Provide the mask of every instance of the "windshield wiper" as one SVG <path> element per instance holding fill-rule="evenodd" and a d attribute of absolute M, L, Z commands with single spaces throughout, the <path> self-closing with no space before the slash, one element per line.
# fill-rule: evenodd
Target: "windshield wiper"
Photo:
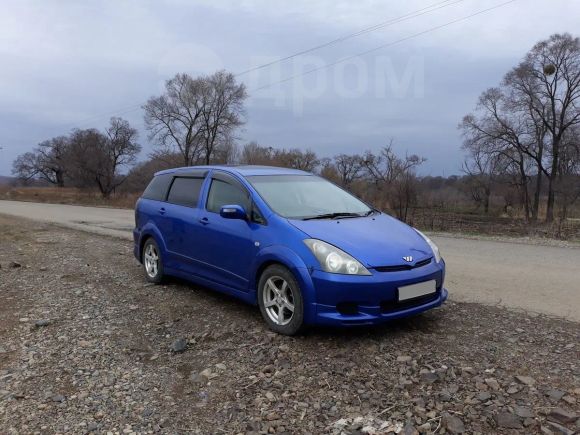
<path fill-rule="evenodd" d="M 342 212 L 336 212 L 334 213 L 330 213 L 313 216 L 306 217 L 301 220 L 303 220 L 327 219 L 346 218 L 353 217 L 360 217 L 364 216 L 358 213 Z"/>
<path fill-rule="evenodd" d="M 376 209 L 370 209 L 370 210 L 362 215 L 363 216 L 368 217 L 366 216 L 370 216 L 376 213 L 380 213 L 380 211 Z"/>

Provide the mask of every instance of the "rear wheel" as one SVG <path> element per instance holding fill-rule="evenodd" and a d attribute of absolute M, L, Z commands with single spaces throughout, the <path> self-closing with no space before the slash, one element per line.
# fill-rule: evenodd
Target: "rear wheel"
<path fill-rule="evenodd" d="M 160 250 L 157 244 L 153 238 L 149 238 L 145 243 L 143 249 L 143 266 L 147 280 L 150 282 L 158 284 L 162 282 L 164 277 L 163 272 L 163 264 Z"/>
<path fill-rule="evenodd" d="M 263 272 L 258 285 L 258 303 L 263 317 L 271 329 L 276 332 L 286 335 L 293 335 L 299 332 L 303 328 L 304 308 L 301 290 L 296 280 L 291 272 L 286 268 L 280 265 L 271 265 Z"/>

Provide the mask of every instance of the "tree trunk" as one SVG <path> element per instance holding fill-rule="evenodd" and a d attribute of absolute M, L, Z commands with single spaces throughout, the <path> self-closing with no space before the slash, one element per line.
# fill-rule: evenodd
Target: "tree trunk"
<path fill-rule="evenodd" d="M 522 187 L 523 199 L 524 206 L 525 218 L 525 219 L 528 224 L 530 221 L 530 217 L 529 194 L 527 186 L 527 179 L 525 183 Z"/>
<path fill-rule="evenodd" d="M 553 139 L 552 152 L 552 159 L 551 170 L 549 178 L 548 189 L 548 198 L 547 203 L 546 222 L 548 223 L 553 222 L 554 218 L 554 211 L 555 197 L 554 186 L 556 178 L 558 174 L 559 157 L 560 139 L 557 137 Z"/>
<path fill-rule="evenodd" d="M 553 182 L 552 177 L 549 177 L 548 188 L 547 210 L 546 213 L 546 222 L 548 223 L 553 222 L 554 216 L 554 209 L 555 197 L 553 189 Z"/>
<path fill-rule="evenodd" d="M 490 195 L 491 193 L 489 189 L 485 189 L 484 200 L 484 213 L 486 216 L 489 212 Z"/>
<path fill-rule="evenodd" d="M 537 222 L 538 218 L 539 209 L 539 205 L 541 193 L 542 177 L 542 171 L 540 167 L 538 167 L 537 175 L 536 180 L 536 184 L 533 201 L 531 215 L 531 222 Z"/>
<path fill-rule="evenodd" d="M 566 199 L 561 206 L 561 212 L 560 219 L 563 223 L 564 222 L 567 220 L 568 209 L 568 205 Z"/>
<path fill-rule="evenodd" d="M 64 175 L 62 171 L 57 171 L 55 175 L 56 175 L 56 183 L 58 187 L 64 187 Z"/>

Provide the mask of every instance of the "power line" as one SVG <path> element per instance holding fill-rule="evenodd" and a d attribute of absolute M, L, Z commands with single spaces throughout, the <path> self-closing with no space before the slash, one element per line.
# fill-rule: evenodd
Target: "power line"
<path fill-rule="evenodd" d="M 516 0 L 511 0 L 489 8 L 484 9 L 464 17 L 454 20 L 453 20 L 441 25 L 435 26 L 420 32 L 376 47 L 347 57 L 342 58 L 334 62 L 318 67 L 300 73 L 286 78 L 251 90 L 253 92 L 269 88 L 275 85 L 284 83 L 305 75 L 328 68 L 355 58 L 357 58 L 368 54 L 397 44 L 449 26 L 469 19 L 482 14 L 502 7 L 515 2 Z"/>
<path fill-rule="evenodd" d="M 77 126 L 82 125 L 92 121 L 101 119 L 105 117 L 117 116 L 132 112 L 141 108 L 143 102 L 123 107 L 111 112 L 105 113 L 98 115 L 94 115 L 74 123 Z M 69 125 L 74 125 L 72 123 Z"/>
<path fill-rule="evenodd" d="M 344 35 L 340 37 L 322 44 L 312 47 L 278 59 L 246 70 L 234 75 L 237 76 L 241 76 L 291 59 L 296 57 L 316 51 L 323 48 L 337 44 L 346 40 L 378 30 L 392 25 L 398 23 L 432 12 L 463 2 L 464 0 L 456 0 L 451 2 L 451 0 L 446 0 L 441 2 L 435 3 L 423 8 L 406 14 L 396 18 L 385 21 L 350 34 Z"/>
<path fill-rule="evenodd" d="M 350 56 L 342 58 L 336 61 L 286 78 L 251 90 L 251 92 L 254 92 L 269 88 L 275 85 L 291 81 L 296 78 L 329 68 L 336 65 L 400 43 L 469 19 L 513 3 L 518 0 L 510 0 L 503 3 L 478 11 L 474 13 L 458 19 L 450 21 L 441 25 L 435 26 L 407 37 L 402 38 Z M 106 116 L 122 115 L 140 109 L 143 103 L 139 103 L 113 112 L 108 115 L 97 115 L 75 123 L 76 125 L 83 124 L 96 119 L 100 119 Z M 264 68 L 272 64 L 324 47 L 355 36 L 347 35 L 343 37 L 293 55 L 256 67 L 252 70 Z M 356 35 L 362 31 L 368 33 L 371 29 L 381 25 L 379 24 L 350 35 Z M 452 3 L 446 4 L 445 7 L 458 3 L 465 0 L 456 0 Z M 437 10 L 444 6 L 421 13 L 423 14 Z M 236 74 L 238 75 L 245 74 L 249 71 Z M 451 0 L 447 0 L 443 3 L 447 3 Z M 419 10 L 423 11 L 429 7 Z M 434 5 L 440 5 L 440 2 Z"/>
<path fill-rule="evenodd" d="M 312 47 L 282 58 L 260 65 L 239 73 L 235 74 L 236 77 L 247 74 L 302 55 L 313 52 L 332 45 L 335 45 L 346 40 L 362 35 L 405 21 L 436 11 L 440 9 L 460 3 L 466 0 L 444 0 L 395 18 L 371 26 L 350 34 L 344 35 L 331 41 Z M 144 101 L 136 104 L 130 105 L 105 114 L 95 115 L 74 123 L 74 125 L 80 125 L 109 116 L 120 115 L 130 113 L 141 108 Z"/>

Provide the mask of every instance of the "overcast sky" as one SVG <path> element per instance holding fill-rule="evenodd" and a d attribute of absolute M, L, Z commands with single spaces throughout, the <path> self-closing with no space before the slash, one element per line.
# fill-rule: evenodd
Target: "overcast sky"
<path fill-rule="evenodd" d="M 416 37 L 412 36 L 505 2 L 507 0 L 415 0 L 402 2 L 390 0 L 301 0 L 283 1 L 261 0 L 214 1 L 72 0 L 3 0 L 0 26 L 0 175 L 9 175 L 13 159 L 45 139 L 69 132 L 72 128 L 104 127 L 112 115 L 126 118 L 139 129 L 144 159 L 153 146 L 148 142 L 140 106 L 149 96 L 161 93 L 164 81 L 180 71 L 196 75 L 223 69 L 237 73 L 384 22 L 422 10 L 422 15 L 409 18 L 333 45 L 238 77 L 248 86 L 247 123 L 240 135 L 240 143 L 255 140 L 267 146 L 311 148 L 322 156 L 379 149 L 393 137 L 397 152 L 417 153 L 429 159 L 420 172 L 445 175 L 459 173 L 462 157 L 457 126 L 463 115 L 473 110 L 479 93 L 498 82 L 537 41 L 557 32 L 578 32 L 580 2 L 576 0 L 521 0 Z M 354 55 L 385 45 L 389 45 L 358 57 Z M 345 58 L 349 59 L 328 68 L 324 67 Z M 440 3 L 437 10 L 423 9 Z"/>

